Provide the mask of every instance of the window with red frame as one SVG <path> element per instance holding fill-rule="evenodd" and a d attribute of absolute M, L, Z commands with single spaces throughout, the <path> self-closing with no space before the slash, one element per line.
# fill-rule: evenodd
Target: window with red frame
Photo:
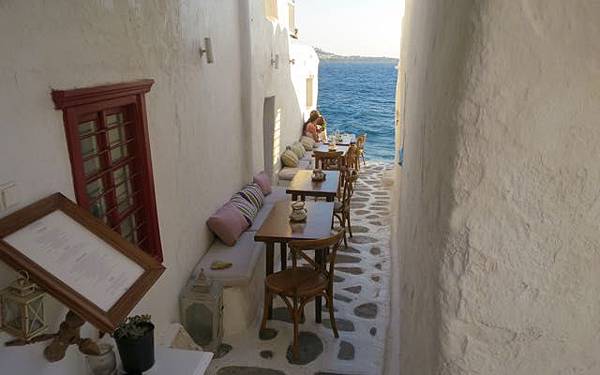
<path fill-rule="evenodd" d="M 151 90 L 153 80 L 143 80 L 134 82 L 80 89 L 53 91 L 52 95 L 57 109 L 62 109 L 77 201 L 79 205 L 89 210 L 92 214 L 140 248 L 162 261 L 162 253 L 158 225 L 144 95 Z"/>

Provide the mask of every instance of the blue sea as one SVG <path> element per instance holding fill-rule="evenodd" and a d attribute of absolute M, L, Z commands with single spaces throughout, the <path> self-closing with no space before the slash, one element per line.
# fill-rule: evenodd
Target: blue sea
<path fill-rule="evenodd" d="M 397 76 L 396 64 L 390 63 L 363 63 L 321 62 L 319 68 L 319 83 L 318 108 L 326 119 L 328 135 L 336 131 L 359 134 L 367 133 L 366 156 L 368 160 L 381 160 L 390 161 L 394 159 L 395 149 L 394 125 L 395 121 L 395 96 Z"/>

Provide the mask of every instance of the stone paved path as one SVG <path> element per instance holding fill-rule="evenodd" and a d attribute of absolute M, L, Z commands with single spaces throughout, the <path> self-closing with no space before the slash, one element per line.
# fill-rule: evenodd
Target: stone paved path
<path fill-rule="evenodd" d="M 323 313 L 323 324 L 315 324 L 314 319 L 314 306 L 311 302 L 306 308 L 306 322 L 300 326 L 300 357 L 297 362 L 288 357 L 288 348 L 291 342 L 292 329 L 287 312 L 280 299 L 275 299 L 275 319 L 268 322 L 269 330 L 259 338 L 258 328 L 249 330 L 243 334 L 224 338 L 224 342 L 232 346 L 231 352 L 213 361 L 207 373 L 219 375 L 283 375 L 306 374 L 337 375 L 352 374 L 375 375 L 381 374 L 384 360 L 385 343 L 389 317 L 390 259 L 389 248 L 390 233 L 391 179 L 385 177 L 392 173 L 393 165 L 371 162 L 361 169 L 361 173 L 352 202 L 353 237 L 338 255 L 336 270 L 335 297 L 336 320 L 340 336 L 339 340 L 334 338 L 327 315 Z"/>

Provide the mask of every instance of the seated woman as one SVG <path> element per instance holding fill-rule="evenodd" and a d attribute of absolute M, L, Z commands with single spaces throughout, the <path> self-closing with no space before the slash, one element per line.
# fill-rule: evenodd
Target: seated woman
<path fill-rule="evenodd" d="M 317 143 L 319 140 L 319 132 L 317 128 L 316 122 L 319 117 L 319 115 L 318 111 L 314 110 L 310 112 L 310 114 L 309 118 L 303 127 L 303 135 L 310 137 L 312 137 Z"/>
<path fill-rule="evenodd" d="M 326 133 L 324 132 L 325 128 L 325 121 L 323 117 L 321 116 L 319 116 L 315 122 L 315 123 L 317 130 L 318 135 L 319 133 L 319 137 L 322 141 L 326 140 Z"/>

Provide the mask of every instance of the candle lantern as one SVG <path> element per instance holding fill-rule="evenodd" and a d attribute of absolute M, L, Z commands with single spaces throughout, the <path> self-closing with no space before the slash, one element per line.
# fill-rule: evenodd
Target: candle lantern
<path fill-rule="evenodd" d="M 24 271 L 20 277 L 7 288 L 0 292 L 0 296 L 2 323 L 2 329 L 14 336 L 20 339 L 27 341 L 40 334 L 45 332 L 47 328 L 44 306 L 44 300 L 46 293 L 39 289 L 37 285 L 29 280 L 29 275 Z"/>
<path fill-rule="evenodd" d="M 223 287 L 221 283 L 207 279 L 202 270 L 199 276 L 195 279 L 190 280 L 186 286 L 180 298 L 180 311 L 182 324 L 195 342 L 205 350 L 214 352 L 220 347 L 223 334 Z"/>

